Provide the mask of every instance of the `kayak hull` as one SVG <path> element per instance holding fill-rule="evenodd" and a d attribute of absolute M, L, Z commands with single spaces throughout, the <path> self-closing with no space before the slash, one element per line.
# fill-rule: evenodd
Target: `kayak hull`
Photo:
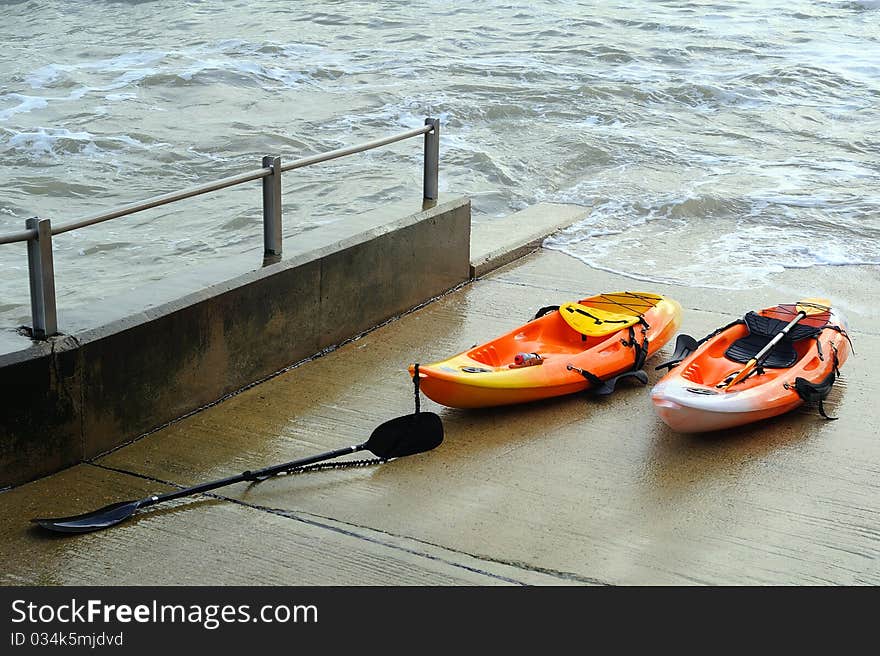
<path fill-rule="evenodd" d="M 421 390 L 427 397 L 444 406 L 465 409 L 479 408 L 526 403 L 579 392 L 587 389 L 588 383 L 578 381 L 567 385 L 551 386 L 540 386 L 506 389 L 501 389 L 475 386 L 422 374 Z"/>
<path fill-rule="evenodd" d="M 569 365 L 586 370 L 604 380 L 633 369 L 636 351 L 629 345 L 630 327 L 596 337 L 588 337 L 574 331 L 556 311 L 517 328 L 494 340 L 480 345 L 442 361 L 419 366 L 421 391 L 430 399 L 445 406 L 459 408 L 478 408 L 525 403 L 584 391 L 592 385 L 581 374 L 569 369 Z M 675 300 L 654 296 L 659 299 L 654 306 L 644 310 L 643 316 L 648 328 L 640 324 L 632 328 L 640 344 L 647 337 L 649 357 L 669 341 L 680 325 L 681 309 Z M 510 368 L 517 353 L 539 353 L 544 361 L 539 365 L 517 368 Z M 597 296 L 579 302 L 589 305 Z M 415 369 L 410 365 L 410 375 Z"/>
<path fill-rule="evenodd" d="M 736 324 L 707 341 L 675 367 L 654 386 L 651 395 L 656 415 L 675 432 L 693 433 L 723 430 L 752 423 L 790 412 L 805 403 L 794 388 L 795 379 L 799 377 L 816 384 L 828 378 L 834 368 L 832 353 L 836 351 L 838 367 L 845 362 L 850 352 L 848 340 L 840 331 L 829 328 L 822 331 L 817 340 L 810 338 L 795 343 L 797 359 L 793 366 L 777 369 L 766 369 L 764 374 L 751 376 L 736 386 L 719 388 L 718 384 L 743 367 L 742 363 L 728 359 L 725 354 L 732 343 L 749 333 L 744 326 Z M 828 326 L 837 326 L 844 334 L 848 328 L 841 313 L 832 308 L 828 314 Z M 773 312 L 774 308 L 769 308 L 759 313 Z"/>
<path fill-rule="evenodd" d="M 656 413 L 672 430 L 682 433 L 693 433 L 718 431 L 744 425 L 783 414 L 794 409 L 803 403 L 800 399 L 792 404 L 759 410 L 738 412 L 728 412 L 712 411 L 680 404 L 664 399 L 658 399 L 653 400 Z"/>

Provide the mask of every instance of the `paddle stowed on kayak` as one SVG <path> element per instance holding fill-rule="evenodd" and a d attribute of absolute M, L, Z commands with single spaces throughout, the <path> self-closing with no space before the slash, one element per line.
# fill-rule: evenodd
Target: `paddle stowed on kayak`
<path fill-rule="evenodd" d="M 672 337 L 680 324 L 681 308 L 677 302 L 659 295 L 641 292 L 617 292 L 597 295 L 575 302 L 541 308 L 533 320 L 492 341 L 479 345 L 446 360 L 420 366 L 421 389 L 426 396 L 443 405 L 460 408 L 485 407 L 526 402 L 579 392 L 589 388 L 601 394 L 611 393 L 620 378 L 632 377 L 647 385 L 647 376 L 642 369 L 643 363 Z"/>
<path fill-rule="evenodd" d="M 688 335 L 679 335 L 672 360 L 656 368 L 669 367 L 669 372 L 652 389 L 652 399 L 656 412 L 667 425 L 678 432 L 700 432 L 724 429 L 783 414 L 807 402 L 815 403 L 824 417 L 829 418 L 822 405 L 851 349 L 845 318 L 824 299 L 807 299 L 795 304 L 784 304 L 749 313 L 745 317 L 719 329 L 698 342 Z"/>

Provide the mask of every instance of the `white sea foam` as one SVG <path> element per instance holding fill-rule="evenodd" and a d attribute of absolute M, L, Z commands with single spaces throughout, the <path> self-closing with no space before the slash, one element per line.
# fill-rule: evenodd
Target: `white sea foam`
<path fill-rule="evenodd" d="M 31 88 L 37 90 L 51 88 L 61 79 L 77 80 L 85 73 L 97 74 L 118 73 L 106 84 L 91 85 L 85 84 L 72 89 L 66 96 L 33 96 L 13 92 L 0 96 L 0 101 L 7 100 L 19 101 L 16 105 L 0 111 L 0 120 L 7 121 L 14 115 L 46 108 L 50 102 L 77 101 L 92 92 L 100 92 L 113 91 L 133 86 L 158 71 L 154 66 L 165 57 L 165 53 L 153 51 L 128 53 L 108 59 L 76 64 L 51 64 L 43 66 L 27 74 L 24 79 Z M 130 92 L 125 94 L 113 94 L 116 100 L 124 100 L 137 96 Z"/>
<path fill-rule="evenodd" d="M 212 72 L 230 73 L 236 76 L 254 81 L 265 89 L 277 88 L 278 85 L 268 85 L 267 82 L 278 82 L 282 88 L 292 88 L 298 85 L 312 80 L 311 76 L 302 71 L 275 66 L 266 66 L 249 61 L 222 59 L 196 59 L 186 66 L 186 68 L 175 73 L 181 79 L 187 81 L 197 80 L 200 75 Z"/>
<path fill-rule="evenodd" d="M 10 135 L 7 142 L 12 149 L 26 152 L 30 156 L 37 157 L 47 154 L 55 154 L 59 142 L 63 140 L 72 142 L 87 143 L 92 141 L 93 135 L 84 131 L 74 132 L 65 128 L 40 128 L 30 132 L 20 132 L 8 131 Z"/>
<path fill-rule="evenodd" d="M 118 102 L 137 98 L 137 94 L 128 92 L 126 93 L 114 93 L 108 94 L 104 96 L 105 100 L 112 102 Z"/>
<path fill-rule="evenodd" d="M 585 220 L 545 240 L 545 247 L 565 253 L 601 270 L 624 274 L 639 280 L 683 284 L 722 289 L 758 286 L 770 275 L 791 269 L 827 266 L 879 265 L 880 259 L 871 256 L 877 251 L 869 226 L 844 240 L 829 239 L 818 231 L 820 227 L 802 223 L 800 214 L 793 214 L 798 223 L 775 223 L 770 219 L 775 215 L 787 216 L 800 208 L 824 211 L 833 203 L 827 198 L 800 199 L 787 196 L 759 195 L 750 209 L 740 215 L 708 219 L 703 216 L 713 202 L 692 192 L 641 198 L 637 204 L 620 199 L 599 201 Z M 681 209 L 693 203 L 695 214 Z"/>
<path fill-rule="evenodd" d="M 86 131 L 73 131 L 66 128 L 55 128 L 41 127 L 30 131 L 18 131 L 2 129 L 8 137 L 5 141 L 8 150 L 21 153 L 30 158 L 38 159 L 48 155 L 59 157 L 74 154 L 94 157 L 106 154 L 107 150 L 99 146 L 97 142 L 113 146 L 117 149 L 121 147 L 130 147 L 147 150 L 166 147 L 170 144 L 163 142 L 148 144 L 128 135 L 108 135 L 98 136 Z M 0 153 L 4 142 L 0 141 Z"/>
<path fill-rule="evenodd" d="M 35 109 L 41 109 L 47 107 L 47 99 L 15 93 L 10 93 L 0 96 L 0 100 L 8 99 L 14 101 L 18 101 L 18 104 L 7 109 L 0 111 L 0 120 L 8 120 L 16 114 L 29 112 Z"/>
<path fill-rule="evenodd" d="M 26 75 L 25 80 L 33 89 L 42 89 L 53 84 L 63 76 L 64 72 L 62 68 L 55 64 L 51 64 L 42 67 Z"/>
<path fill-rule="evenodd" d="M 51 85 L 63 77 L 83 71 L 94 72 L 127 72 L 134 69 L 145 68 L 152 68 L 167 56 L 166 52 L 149 50 L 121 54 L 115 57 L 72 64 L 53 63 L 41 67 L 31 72 L 25 76 L 25 81 L 33 88 L 44 88 Z"/>

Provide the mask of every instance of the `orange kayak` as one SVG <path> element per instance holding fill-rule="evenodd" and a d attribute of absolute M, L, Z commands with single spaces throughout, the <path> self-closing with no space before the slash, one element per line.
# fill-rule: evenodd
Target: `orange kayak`
<path fill-rule="evenodd" d="M 658 295 L 641 292 L 615 292 L 594 296 L 574 302 L 542 309 L 548 312 L 498 338 L 442 361 L 419 366 L 420 389 L 431 399 L 443 405 L 459 408 L 474 408 L 520 403 L 579 392 L 592 387 L 604 394 L 612 390 L 617 378 L 632 375 L 647 384 L 642 364 L 672 337 L 680 324 L 681 308 L 676 301 Z M 414 375 L 415 365 L 410 365 L 410 375 Z"/>
<path fill-rule="evenodd" d="M 697 342 L 687 335 L 679 336 L 673 361 L 657 367 L 670 366 L 670 371 L 652 389 L 652 399 L 656 412 L 667 425 L 678 432 L 701 432 L 725 429 L 786 413 L 808 401 L 816 402 L 821 413 L 826 416 L 822 403 L 851 349 L 843 316 L 824 299 L 810 299 L 796 304 L 784 304 L 754 312 Z M 787 333 L 772 346 L 771 342 L 788 324 L 793 324 Z M 763 350 L 766 354 L 758 366 L 753 365 Z M 808 313 L 801 318 L 799 310 L 805 306 Z"/>

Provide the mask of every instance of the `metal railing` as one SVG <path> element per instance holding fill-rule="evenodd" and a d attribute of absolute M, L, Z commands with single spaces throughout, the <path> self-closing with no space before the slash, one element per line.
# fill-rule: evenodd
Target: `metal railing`
<path fill-rule="evenodd" d="M 207 193 L 257 180 L 262 179 L 264 251 L 266 257 L 279 257 L 282 251 L 282 224 L 281 173 L 376 148 L 409 138 L 424 134 L 424 163 L 423 198 L 427 201 L 436 201 L 438 197 L 439 149 L 440 120 L 426 117 L 424 126 L 391 136 L 303 158 L 284 164 L 279 156 L 265 156 L 262 160 L 262 168 L 227 177 L 190 188 L 154 197 L 113 210 L 53 226 L 49 218 L 30 218 L 25 221 L 26 230 L 0 235 L 0 244 L 27 242 L 32 324 L 32 336 L 37 339 L 44 339 L 58 333 L 52 246 L 52 236 L 67 232 Z"/>

